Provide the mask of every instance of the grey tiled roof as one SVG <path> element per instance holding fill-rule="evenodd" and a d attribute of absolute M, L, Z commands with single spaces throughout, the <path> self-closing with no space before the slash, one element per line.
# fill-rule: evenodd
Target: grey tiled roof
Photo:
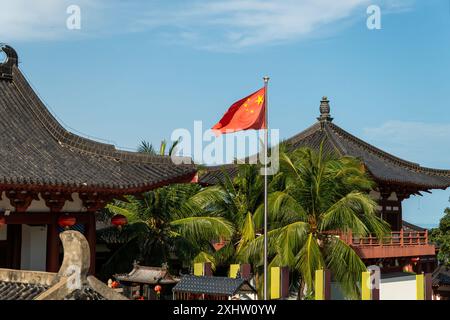
<path fill-rule="evenodd" d="M 450 286 L 450 268 L 445 266 L 440 266 L 433 272 L 432 279 L 432 285 L 435 286 Z"/>
<path fill-rule="evenodd" d="M 218 184 L 219 181 L 223 181 L 225 178 L 225 174 L 228 174 L 231 178 L 237 175 L 239 170 L 237 166 L 233 164 L 228 164 L 226 165 L 211 166 L 205 167 L 203 172 L 199 171 L 199 183 L 203 185 L 213 185 Z"/>
<path fill-rule="evenodd" d="M 0 281 L 0 300 L 32 300 L 41 293 L 47 290 L 48 286 L 40 284 L 14 282 Z"/>
<path fill-rule="evenodd" d="M 288 150 L 291 150 L 303 147 L 310 147 L 318 150 L 323 140 L 323 148 L 325 153 L 331 153 L 341 156 L 348 156 L 359 158 L 365 165 L 376 182 L 407 185 L 423 190 L 432 189 L 444 189 L 450 186 L 450 170 L 442 170 L 423 167 L 418 164 L 407 161 L 399 158 L 381 150 L 367 143 L 352 135 L 330 121 L 318 122 L 304 131 L 290 138 L 285 141 Z M 216 167 L 206 168 L 206 173 L 199 177 L 200 183 L 207 185 L 216 184 L 223 178 L 223 174 L 222 169 Z M 237 174 L 236 165 L 228 165 L 222 168 L 232 176 Z"/>
<path fill-rule="evenodd" d="M 89 287 L 83 287 L 82 289 L 78 289 L 71 292 L 64 300 L 107 300 L 103 296 L 91 288 Z"/>
<path fill-rule="evenodd" d="M 327 121 L 321 123 L 319 122 L 303 132 L 287 140 L 286 144 L 292 149 L 306 146 L 318 149 L 322 141 L 324 141 L 323 149 L 327 152 L 334 153 L 341 156 L 351 156 L 360 159 L 377 182 L 384 182 L 398 184 L 405 184 L 425 189 L 446 188 L 450 185 L 450 171 L 422 167 L 418 164 L 407 161 L 399 158 L 381 150 L 363 141 L 347 132 L 331 122 Z"/>
<path fill-rule="evenodd" d="M 140 266 L 136 264 L 131 272 L 127 274 L 118 274 L 113 276 L 119 281 L 124 282 L 143 283 L 152 285 L 155 284 L 172 284 L 177 282 L 178 280 L 171 275 L 167 269 L 159 267 Z"/>
<path fill-rule="evenodd" d="M 422 232 L 428 230 L 425 228 L 423 228 L 419 226 L 415 225 L 404 220 L 402 220 L 402 228 L 407 231 L 417 231 Z"/>
<path fill-rule="evenodd" d="M 182 292 L 202 294 L 207 294 L 224 295 L 231 296 L 240 292 L 240 291 L 249 292 L 255 292 L 254 288 L 250 286 L 248 282 L 245 279 L 239 278 L 217 277 L 213 276 L 199 276 L 187 275 L 182 277 L 180 281 L 173 289 L 174 292 Z"/>
<path fill-rule="evenodd" d="M 17 66 L 17 61 L 12 58 L 0 77 L 0 149 L 2 155 L 0 159 L 0 185 L 33 186 L 36 190 L 43 186 L 75 191 L 106 190 L 122 194 L 140 192 L 174 181 L 189 181 L 194 175 L 197 169 L 192 165 L 175 165 L 169 156 L 154 156 L 140 153 L 117 150 L 113 145 L 101 143 L 76 135 L 63 128 L 48 110 L 31 87 Z M 12 48 L 8 47 L 8 54 L 12 56 Z M 10 71 L 10 76 L 4 76 Z"/>

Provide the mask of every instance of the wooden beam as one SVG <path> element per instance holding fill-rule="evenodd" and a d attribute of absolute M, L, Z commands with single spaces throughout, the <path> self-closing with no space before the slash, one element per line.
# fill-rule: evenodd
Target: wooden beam
<path fill-rule="evenodd" d="M 2 213 L 0 213 L 0 216 L 4 216 L 6 224 L 11 225 L 25 224 L 36 225 L 40 225 L 54 223 L 54 217 L 58 217 L 60 215 L 56 212 L 11 212 L 10 215 L 6 216 Z M 85 212 L 77 212 L 75 213 L 68 213 L 77 219 L 77 223 L 89 223 L 89 213 Z"/>
<path fill-rule="evenodd" d="M 57 227 L 57 223 L 58 215 L 56 214 L 49 214 L 49 222 L 47 225 L 47 239 L 46 262 L 46 266 L 47 272 L 58 272 L 60 265 L 59 252 L 60 254 L 60 246 L 61 246 Z"/>
<path fill-rule="evenodd" d="M 84 224 L 85 226 L 85 236 L 89 244 L 90 250 L 90 265 L 89 274 L 95 275 L 96 250 L 96 224 L 95 213 L 91 212 L 93 213 L 87 213 L 88 219 L 88 221 Z"/>

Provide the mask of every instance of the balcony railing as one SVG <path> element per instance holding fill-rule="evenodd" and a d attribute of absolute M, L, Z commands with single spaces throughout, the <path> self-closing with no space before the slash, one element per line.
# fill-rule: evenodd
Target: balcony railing
<path fill-rule="evenodd" d="M 336 232 L 326 232 L 332 235 L 337 236 L 353 248 L 361 258 L 366 259 L 380 258 L 399 257 L 411 257 L 430 256 L 435 254 L 435 249 L 434 245 L 428 243 L 428 231 L 408 231 L 402 230 L 389 233 L 381 239 L 379 239 L 373 235 L 362 237 L 354 235 L 350 232 L 345 234 Z"/>
<path fill-rule="evenodd" d="M 422 231 L 406 231 L 403 230 L 399 231 L 392 232 L 381 239 L 379 239 L 373 235 L 370 235 L 366 237 L 360 237 L 354 235 L 350 232 L 346 234 L 341 234 L 340 237 L 342 240 L 354 247 L 375 247 L 373 246 L 382 247 L 384 246 L 389 247 L 400 247 L 415 246 L 428 245 L 428 230 Z"/>

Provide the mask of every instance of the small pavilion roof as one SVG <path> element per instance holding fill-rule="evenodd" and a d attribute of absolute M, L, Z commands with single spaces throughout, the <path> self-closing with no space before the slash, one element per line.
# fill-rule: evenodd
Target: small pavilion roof
<path fill-rule="evenodd" d="M 400 158 L 386 152 L 356 137 L 333 123 L 330 114 L 329 100 L 323 96 L 320 107 L 321 114 L 317 122 L 305 130 L 294 136 L 284 141 L 289 151 L 303 147 L 310 147 L 317 150 L 323 141 L 323 150 L 327 153 L 333 153 L 339 156 L 349 156 L 357 158 L 361 160 L 377 183 L 382 183 L 408 186 L 417 190 L 440 189 L 444 189 L 450 186 L 450 170 L 443 170 L 423 167 L 418 164 Z M 206 170 L 206 173 L 200 176 L 200 183 L 207 184 L 214 184 L 223 177 L 223 169 L 232 176 L 238 173 L 234 165 L 228 165 L 222 168 L 214 167 Z"/>
<path fill-rule="evenodd" d="M 159 284 L 172 284 L 176 283 L 180 280 L 172 276 L 169 272 L 167 268 L 162 267 L 158 267 L 142 266 L 135 264 L 133 270 L 127 274 L 118 274 L 113 277 L 122 282 L 137 283 L 148 284 L 152 285 Z"/>
<path fill-rule="evenodd" d="M 248 282 L 248 281 L 242 278 L 233 278 L 210 276 L 203 276 L 185 275 L 172 290 L 175 292 L 181 292 L 199 294 L 204 294 L 219 295 L 232 296 L 239 293 L 255 293 L 256 291 Z"/>
<path fill-rule="evenodd" d="M 450 286 L 450 267 L 442 265 L 437 267 L 434 271 L 432 275 L 432 285 L 435 286 Z"/>
<path fill-rule="evenodd" d="M 6 45 L 0 46 L 0 50 L 7 54 L 7 60 L 0 64 L 0 148 L 2 155 L 0 159 L 0 188 L 5 189 L 12 185 L 16 188 L 39 190 L 52 188 L 58 191 L 108 191 L 109 193 L 126 194 L 142 192 L 172 182 L 189 182 L 197 172 L 195 166 L 188 164 L 175 165 L 169 156 L 156 156 L 119 150 L 112 145 L 94 141 L 69 132 L 55 119 L 34 91 L 18 67 L 18 58 L 14 49 Z"/>

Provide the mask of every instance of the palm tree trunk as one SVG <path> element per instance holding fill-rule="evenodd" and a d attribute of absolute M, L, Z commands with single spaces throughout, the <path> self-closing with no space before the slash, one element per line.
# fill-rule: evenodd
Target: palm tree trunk
<path fill-rule="evenodd" d="M 303 300 L 304 296 L 305 282 L 302 277 L 301 279 L 300 277 L 300 281 L 298 291 L 297 300 Z"/>

